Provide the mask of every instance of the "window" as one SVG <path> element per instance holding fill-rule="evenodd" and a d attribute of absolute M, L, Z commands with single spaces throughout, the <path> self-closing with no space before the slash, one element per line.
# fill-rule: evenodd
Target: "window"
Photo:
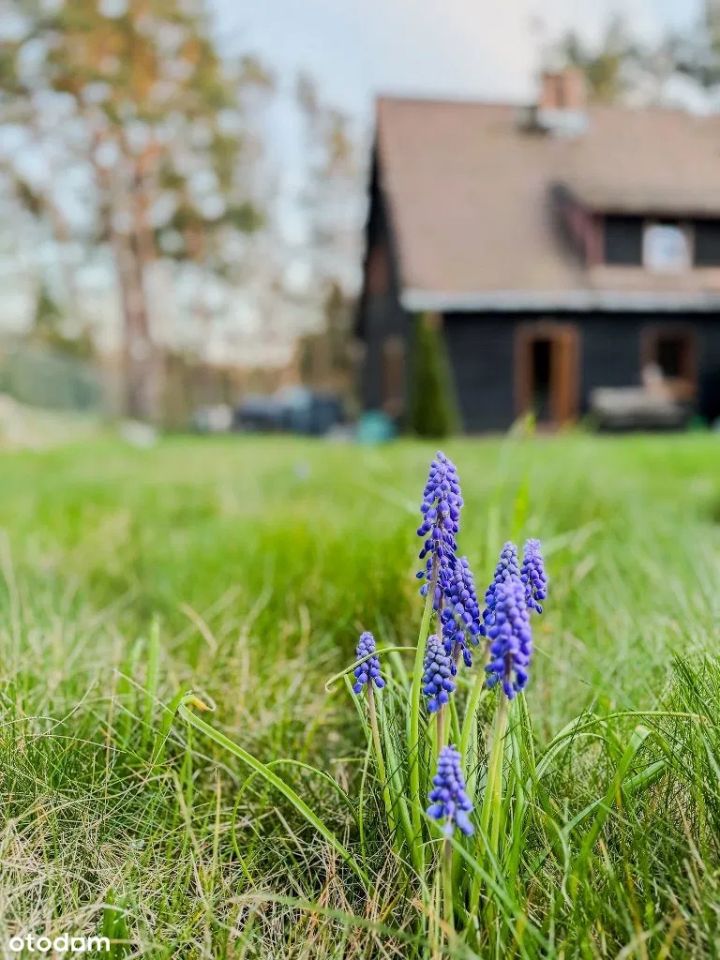
<path fill-rule="evenodd" d="M 643 237 L 642 233 L 643 223 L 642 219 L 638 217 L 607 215 L 604 222 L 604 262 L 610 265 L 630 265 L 641 266 L 643 261 Z"/>
<path fill-rule="evenodd" d="M 690 267 L 690 246 L 688 232 L 679 222 L 650 222 L 645 227 L 643 239 L 643 261 L 646 268 L 654 272 L 678 272 Z"/>
<path fill-rule="evenodd" d="M 694 262 L 696 266 L 704 267 L 711 266 L 720 266 L 720 221 L 714 220 L 700 220 L 695 222 Z"/>
<path fill-rule="evenodd" d="M 657 352 L 657 363 L 665 378 L 673 379 L 682 377 L 687 366 L 687 354 L 689 347 L 689 343 L 686 337 L 674 335 L 658 337 L 656 346 Z"/>
<path fill-rule="evenodd" d="M 677 273 L 688 269 L 694 264 L 700 266 L 720 265 L 720 221 L 697 221 L 693 223 L 676 220 L 656 220 L 637 216 L 613 215 L 604 216 L 603 243 L 603 261 L 609 265 L 645 267 L 649 271 L 660 273 Z"/>
<path fill-rule="evenodd" d="M 692 329 L 667 327 L 648 327 L 643 332 L 642 356 L 643 376 L 655 372 L 678 399 L 691 399 L 695 392 L 696 380 L 696 347 L 695 334 Z"/>

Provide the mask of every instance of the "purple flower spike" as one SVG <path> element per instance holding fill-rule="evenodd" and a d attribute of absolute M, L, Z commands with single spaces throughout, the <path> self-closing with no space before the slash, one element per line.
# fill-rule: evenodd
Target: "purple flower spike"
<path fill-rule="evenodd" d="M 454 671 L 454 665 L 451 657 L 446 651 L 443 642 L 435 635 L 431 635 L 428 639 L 424 663 L 424 671 L 422 680 L 423 692 L 427 698 L 428 713 L 434 713 L 440 710 L 443 705 L 449 701 L 449 695 L 455 690 L 455 684 L 452 678 Z"/>
<path fill-rule="evenodd" d="M 543 610 L 540 601 L 545 600 L 547 596 L 547 577 L 545 571 L 540 541 L 536 539 L 530 539 L 525 542 L 523 561 L 521 571 L 521 579 L 525 587 L 525 592 L 527 607 L 541 614 Z"/>
<path fill-rule="evenodd" d="M 517 548 L 514 543 L 508 541 L 503 546 L 493 579 L 485 594 L 485 608 L 482 615 L 483 625 L 482 633 L 487 634 L 489 626 L 493 623 L 498 586 L 509 576 L 520 576 L 520 568 Z"/>
<path fill-rule="evenodd" d="M 373 681 L 377 688 L 385 687 L 385 682 L 381 675 L 380 665 L 378 656 L 372 656 L 356 667 L 354 671 L 355 683 L 352 688 L 356 694 L 360 694 L 364 685 Z M 375 640 L 371 632 L 363 632 L 360 636 L 356 651 L 356 659 L 365 657 L 374 652 L 376 648 Z"/>
<path fill-rule="evenodd" d="M 433 601 L 436 610 L 441 606 L 442 591 L 439 585 L 441 571 L 453 563 L 457 550 L 456 536 L 458 532 L 460 512 L 463 503 L 456 467 L 442 452 L 438 452 L 431 463 L 428 479 L 424 489 L 421 509 L 423 520 L 416 533 L 425 540 L 419 558 L 425 561 L 424 568 L 416 574 L 419 579 L 425 579 L 421 592 L 424 597 L 432 580 L 434 569 L 438 573 Z"/>
<path fill-rule="evenodd" d="M 454 665 L 461 652 L 467 668 L 472 666 L 472 656 L 467 644 L 468 639 L 474 646 L 478 644 L 478 637 L 482 631 L 479 608 L 473 576 L 467 558 L 463 557 L 455 561 L 452 567 L 444 571 L 442 586 L 445 601 L 441 614 L 442 629 L 446 652 L 452 656 Z"/>
<path fill-rule="evenodd" d="M 487 684 L 491 687 L 500 682 L 507 697 L 511 699 L 526 686 L 532 651 L 532 639 L 529 614 L 525 599 L 525 588 L 519 576 L 512 575 L 497 585 L 495 610 L 492 625 L 487 629 L 490 640 L 490 661 L 486 667 L 488 675 Z"/>
<path fill-rule="evenodd" d="M 475 832 L 469 816 L 473 808 L 465 789 L 465 784 L 461 768 L 461 757 L 459 752 L 453 745 L 443 747 L 439 754 L 437 774 L 433 779 L 433 788 L 429 795 L 431 804 L 427 811 L 428 815 L 435 820 L 445 820 L 443 831 L 446 836 L 451 836 L 456 826 L 467 836 Z"/>

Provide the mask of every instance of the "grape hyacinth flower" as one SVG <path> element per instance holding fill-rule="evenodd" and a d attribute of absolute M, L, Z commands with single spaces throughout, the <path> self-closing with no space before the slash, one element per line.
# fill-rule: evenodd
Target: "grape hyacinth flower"
<path fill-rule="evenodd" d="M 428 638 L 425 656 L 422 683 L 423 692 L 427 698 L 428 713 L 434 713 L 440 710 L 449 700 L 449 695 L 455 690 L 455 684 L 452 678 L 454 672 L 452 659 L 445 649 L 444 643 L 434 634 Z"/>
<path fill-rule="evenodd" d="M 473 576 L 467 558 L 463 557 L 455 560 L 452 567 L 444 571 L 441 586 L 444 594 L 445 602 L 441 615 L 442 630 L 446 653 L 452 655 L 453 665 L 453 672 L 460 653 L 467 667 L 472 667 L 472 655 L 467 645 L 468 640 L 474 645 L 478 644 L 478 636 L 482 630 L 479 607 Z"/>
<path fill-rule="evenodd" d="M 459 752 L 453 745 L 442 747 L 439 755 L 437 773 L 433 780 L 433 788 L 429 795 L 431 804 L 426 813 L 435 820 L 445 820 L 443 831 L 447 837 L 451 836 L 456 826 L 467 836 L 472 835 L 474 831 L 469 815 L 473 808 L 465 789 L 465 785 L 461 767 L 461 757 Z"/>
<path fill-rule="evenodd" d="M 493 623 L 498 587 L 508 576 L 520 576 L 520 569 L 517 546 L 509 540 L 503 546 L 493 578 L 485 594 L 485 608 L 482 615 L 483 625 L 482 633 L 486 636 L 488 627 Z"/>
<path fill-rule="evenodd" d="M 431 463 L 428 479 L 424 489 L 421 509 L 423 520 L 416 533 L 425 539 L 419 558 L 425 561 L 424 568 L 416 574 L 419 579 L 425 579 L 420 593 L 425 597 L 431 583 L 434 584 L 433 607 L 438 610 L 441 605 L 443 595 L 439 583 L 442 569 L 448 566 L 454 561 L 457 550 L 456 536 L 458 532 L 460 512 L 463 502 L 457 472 L 453 462 L 439 451 Z"/>
<path fill-rule="evenodd" d="M 381 675 L 380 663 L 378 656 L 372 656 L 354 669 L 355 682 L 352 689 L 356 694 L 360 694 L 364 685 L 373 681 L 377 688 L 385 687 L 385 682 Z M 360 659 L 374 653 L 376 646 L 373 634 L 369 632 L 363 632 L 360 636 L 356 651 L 356 658 Z"/>
<path fill-rule="evenodd" d="M 542 614 L 543 610 L 540 601 L 547 598 L 547 577 L 545 571 L 540 541 L 536 539 L 529 539 L 525 542 L 523 561 L 521 569 L 521 579 L 525 587 L 526 604 L 530 609 Z"/>
<path fill-rule="evenodd" d="M 490 661 L 485 668 L 488 674 L 487 684 L 490 688 L 500 681 L 507 698 L 511 699 L 526 686 L 528 679 L 528 670 L 532 654 L 532 639 L 529 614 L 525 599 L 525 587 L 519 576 L 511 575 L 497 585 L 493 624 L 487 629 L 490 640 Z"/>

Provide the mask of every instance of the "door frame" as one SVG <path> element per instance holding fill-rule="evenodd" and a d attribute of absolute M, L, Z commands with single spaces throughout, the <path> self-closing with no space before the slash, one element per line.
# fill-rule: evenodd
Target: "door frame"
<path fill-rule="evenodd" d="M 580 332 L 577 323 L 542 319 L 535 322 L 520 323 L 516 326 L 514 342 L 514 386 L 516 413 L 520 417 L 531 411 L 533 394 L 532 346 L 538 339 L 551 341 L 550 400 L 551 419 L 547 422 L 552 426 L 560 426 L 576 422 L 579 412 Z"/>

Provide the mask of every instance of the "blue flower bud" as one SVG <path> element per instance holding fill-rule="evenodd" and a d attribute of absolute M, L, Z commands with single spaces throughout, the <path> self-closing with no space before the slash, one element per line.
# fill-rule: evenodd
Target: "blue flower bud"
<path fill-rule="evenodd" d="M 356 667 L 354 671 L 355 682 L 352 688 L 356 694 L 361 693 L 363 686 L 372 680 L 377 688 L 385 687 L 385 682 L 381 675 L 381 670 L 378 656 L 372 656 Z M 371 632 L 363 632 L 360 636 L 356 651 L 356 658 L 360 659 L 374 652 L 376 648 L 375 640 Z"/>
<path fill-rule="evenodd" d="M 545 571 L 540 541 L 536 539 L 528 539 L 525 544 L 522 567 L 520 573 L 522 581 L 525 587 L 526 603 L 528 608 L 542 614 L 543 609 L 540 602 L 547 598 L 547 577 Z"/>
<path fill-rule="evenodd" d="M 423 692 L 427 699 L 428 713 L 435 713 L 445 704 L 449 701 L 449 695 L 455 690 L 455 684 L 452 678 L 455 672 L 452 657 L 446 652 L 444 644 L 436 635 L 432 635 L 428 638 L 423 670 L 422 685 Z"/>
<path fill-rule="evenodd" d="M 449 837 L 457 826 L 465 835 L 470 835 L 475 831 L 468 815 L 472 812 L 472 804 L 465 790 L 465 784 L 461 768 L 461 757 L 459 752 L 453 745 L 442 747 L 439 755 L 437 773 L 433 780 L 433 788 L 429 795 L 431 804 L 427 810 L 428 815 L 435 820 L 445 820 L 443 831 Z"/>
<path fill-rule="evenodd" d="M 511 699 L 526 686 L 532 653 L 532 638 L 529 614 L 525 598 L 525 587 L 518 575 L 510 575 L 496 586 L 495 607 L 491 625 L 487 629 L 490 640 L 490 660 L 486 667 L 488 675 L 487 684 L 491 687 L 500 682 L 507 697 Z"/>
<path fill-rule="evenodd" d="M 517 548 L 514 543 L 508 541 L 503 546 L 493 579 L 485 594 L 485 608 L 482 615 L 483 624 L 481 633 L 486 634 L 488 626 L 493 622 L 497 591 L 498 585 L 504 581 L 507 576 L 520 576 L 520 571 Z"/>
<path fill-rule="evenodd" d="M 463 503 L 456 467 L 442 452 L 438 452 L 431 464 L 428 478 L 423 494 L 423 501 L 421 507 L 422 521 L 417 531 L 418 536 L 424 538 L 423 547 L 418 557 L 426 562 L 417 577 L 426 581 L 420 591 L 424 597 L 433 578 L 433 570 L 437 571 L 439 579 L 442 570 L 453 565 L 457 551 L 456 537 L 458 532 L 460 512 Z M 439 609 L 442 598 L 442 590 L 436 587 L 433 603 L 435 609 Z"/>
<path fill-rule="evenodd" d="M 479 608 L 474 581 L 467 558 L 464 557 L 454 561 L 452 567 L 443 568 L 441 584 L 444 596 L 444 603 L 440 616 L 446 652 L 453 658 L 453 665 L 461 653 L 467 667 L 472 667 L 472 656 L 467 644 L 468 639 L 474 646 L 478 644 L 478 637 L 482 631 Z"/>

